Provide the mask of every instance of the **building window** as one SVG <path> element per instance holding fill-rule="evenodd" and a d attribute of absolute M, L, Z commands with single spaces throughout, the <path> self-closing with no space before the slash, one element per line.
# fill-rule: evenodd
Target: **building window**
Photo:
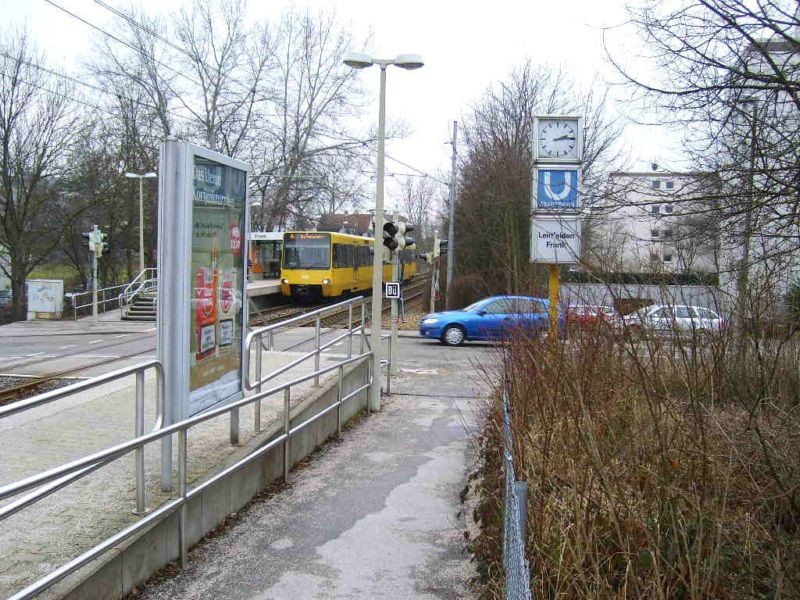
<path fill-rule="evenodd" d="M 661 180 L 653 180 L 651 183 L 651 187 L 654 189 L 660 189 Z"/>
<path fill-rule="evenodd" d="M 659 230 L 655 229 L 653 230 L 651 230 L 651 238 L 655 239 L 659 238 Z"/>
<path fill-rule="evenodd" d="M 672 254 L 664 254 L 663 258 L 663 262 L 666 263 L 671 263 L 672 261 Z"/>
<path fill-rule="evenodd" d="M 659 215 L 661 211 L 661 205 L 652 205 L 651 208 L 651 213 L 654 215 Z"/>
<path fill-rule="evenodd" d="M 666 181 L 665 184 L 666 189 L 674 189 L 674 181 Z"/>
<path fill-rule="evenodd" d="M 663 237 L 666 238 L 672 238 L 673 236 L 673 232 L 671 229 L 667 229 L 663 231 Z"/>
<path fill-rule="evenodd" d="M 672 214 L 673 212 L 673 208 L 672 204 L 667 204 L 663 205 L 663 213 L 666 214 Z"/>

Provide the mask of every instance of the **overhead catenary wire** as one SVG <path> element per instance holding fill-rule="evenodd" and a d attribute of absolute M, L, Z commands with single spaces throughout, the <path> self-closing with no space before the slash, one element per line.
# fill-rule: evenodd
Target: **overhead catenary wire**
<path fill-rule="evenodd" d="M 0 55 L 12 61 L 17 61 L 28 66 L 42 71 L 56 77 L 115 98 L 119 98 L 155 111 L 159 111 L 158 107 L 140 99 L 133 98 L 118 92 L 109 90 L 74 77 L 24 59 L 10 55 L 0 50 Z M 193 121 L 191 117 L 177 113 L 169 109 L 164 109 L 164 112 L 176 118 Z M 76 99 L 76 101 L 105 113 L 116 116 L 113 112 L 95 105 L 80 101 Z M 51 93 L 59 93 L 54 91 L 43 88 L 23 79 L 28 84 L 33 85 Z"/>

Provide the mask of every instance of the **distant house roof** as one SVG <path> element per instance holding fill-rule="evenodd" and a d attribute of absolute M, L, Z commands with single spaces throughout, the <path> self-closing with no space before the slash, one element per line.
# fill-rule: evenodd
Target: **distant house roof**
<path fill-rule="evenodd" d="M 371 230 L 372 226 L 372 215 L 368 213 L 352 213 L 350 214 L 323 214 L 320 219 L 318 227 L 318 231 L 342 232 L 351 233 L 357 235 L 363 235 Z"/>

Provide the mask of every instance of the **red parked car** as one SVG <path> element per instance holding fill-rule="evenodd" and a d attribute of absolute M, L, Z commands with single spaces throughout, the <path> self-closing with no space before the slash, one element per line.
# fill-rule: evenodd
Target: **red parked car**
<path fill-rule="evenodd" d="M 568 328 L 578 328 L 595 326 L 599 324 L 612 324 L 616 318 L 616 313 L 613 307 L 602 305 L 593 305 L 584 304 L 580 305 L 569 305 L 566 312 L 566 322 Z"/>

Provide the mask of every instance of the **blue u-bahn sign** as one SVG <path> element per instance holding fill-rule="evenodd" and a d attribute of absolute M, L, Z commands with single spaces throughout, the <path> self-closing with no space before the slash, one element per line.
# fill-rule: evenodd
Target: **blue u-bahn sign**
<path fill-rule="evenodd" d="M 547 210 L 577 210 L 579 206 L 579 168 L 538 168 L 534 170 L 536 201 L 536 208 Z"/>

